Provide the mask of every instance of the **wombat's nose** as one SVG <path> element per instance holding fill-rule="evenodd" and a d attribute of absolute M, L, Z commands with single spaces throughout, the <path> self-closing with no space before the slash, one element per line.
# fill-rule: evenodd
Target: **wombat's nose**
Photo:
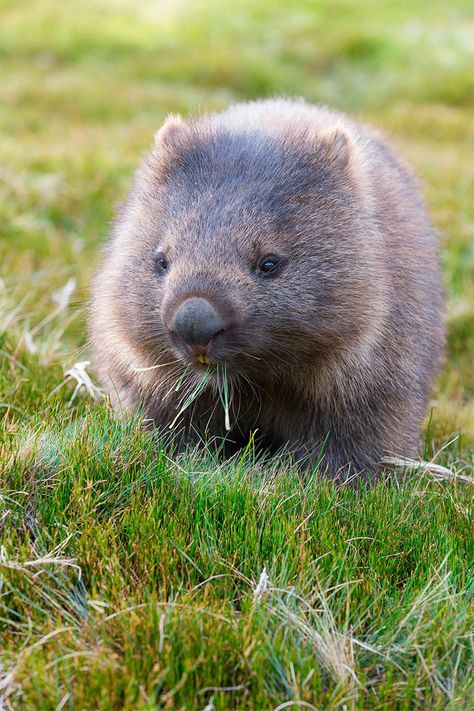
<path fill-rule="evenodd" d="M 219 333 L 225 328 L 218 314 L 210 302 L 203 298 L 194 297 L 185 300 L 179 307 L 175 314 L 171 323 L 170 330 L 177 334 L 188 346 L 200 346 L 204 347 Z"/>

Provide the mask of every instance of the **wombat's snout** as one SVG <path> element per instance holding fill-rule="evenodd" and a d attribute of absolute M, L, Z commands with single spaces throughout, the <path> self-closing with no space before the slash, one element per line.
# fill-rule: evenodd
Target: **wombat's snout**
<path fill-rule="evenodd" d="M 189 348 L 192 352 L 196 354 L 205 352 L 211 340 L 224 330 L 224 325 L 219 315 L 213 306 L 207 299 L 195 297 L 187 299 L 180 304 L 172 319 L 170 326 L 170 331 L 179 337 Z"/>

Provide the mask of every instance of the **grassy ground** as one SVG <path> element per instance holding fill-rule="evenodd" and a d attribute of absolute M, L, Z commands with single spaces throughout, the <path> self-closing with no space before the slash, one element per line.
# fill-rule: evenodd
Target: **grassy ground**
<path fill-rule="evenodd" d="M 225 465 L 192 453 L 175 463 L 135 421 L 118 423 L 105 407 L 81 395 L 69 406 L 73 384 L 62 385 L 65 369 L 85 358 L 85 303 L 99 245 L 138 159 L 167 112 L 223 107 L 233 100 L 279 93 L 298 94 L 350 111 L 384 129 L 418 170 L 441 241 L 448 307 L 449 349 L 425 431 L 425 455 L 459 473 L 472 473 L 474 436 L 474 237 L 472 148 L 474 143 L 473 12 L 471 2 L 298 1 L 264 2 L 85 0 L 75 4 L 50 1 L 0 0 L 1 111 L 0 116 L 1 191 L 0 294 L 0 709 L 262 709 L 285 708 L 470 709 L 474 703 L 473 487 L 462 483 L 436 483 L 417 473 L 358 492 L 313 479 L 301 481 L 286 460 L 260 465 L 251 449 Z M 71 278 L 77 282 L 70 304 L 61 304 L 57 294 Z"/>

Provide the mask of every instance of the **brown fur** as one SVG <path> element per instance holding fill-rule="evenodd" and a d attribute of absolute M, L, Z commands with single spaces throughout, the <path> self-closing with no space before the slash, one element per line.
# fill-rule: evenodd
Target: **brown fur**
<path fill-rule="evenodd" d="M 95 364 L 117 407 L 130 410 L 141 404 L 154 425 L 165 428 L 175 417 L 181 394 L 173 389 L 187 362 L 192 364 L 186 379 L 199 380 L 203 370 L 169 334 L 170 319 L 186 298 L 196 296 L 210 300 L 229 326 L 215 339 L 210 356 L 215 362 L 226 363 L 233 392 L 229 440 L 239 447 L 256 429 L 270 449 L 290 446 L 311 465 L 324 443 L 323 467 L 330 475 L 376 471 L 385 454 L 414 455 L 418 442 L 420 424 L 441 358 L 444 339 L 441 287 L 436 241 L 411 172 L 393 153 L 378 133 L 335 112 L 298 101 L 270 100 L 232 106 L 226 111 L 186 122 L 174 116 L 157 132 L 155 145 L 137 172 L 133 188 L 118 217 L 94 286 L 90 320 Z M 225 435 L 223 414 L 213 382 L 179 421 L 184 441 L 207 434 L 218 437 Z M 276 278 L 262 279 L 255 271 L 258 259 L 274 252 L 286 258 Z M 170 262 L 166 275 L 156 273 L 154 258 L 158 250 Z"/>

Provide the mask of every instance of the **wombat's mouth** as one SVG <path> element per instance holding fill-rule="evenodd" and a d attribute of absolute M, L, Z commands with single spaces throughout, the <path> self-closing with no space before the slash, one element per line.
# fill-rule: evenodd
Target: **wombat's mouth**
<path fill-rule="evenodd" d="M 186 347 L 179 347 L 176 349 L 180 360 L 188 366 L 200 372 L 207 369 L 212 368 L 225 363 L 227 359 L 220 357 L 216 357 L 210 349 L 193 349 Z"/>
<path fill-rule="evenodd" d="M 196 359 L 198 363 L 202 365 L 207 366 L 211 365 L 211 362 L 206 354 L 199 354 Z"/>
<path fill-rule="evenodd" d="M 186 344 L 174 338 L 172 338 L 175 352 L 183 363 L 200 372 L 206 369 L 210 369 L 226 365 L 232 365 L 238 359 L 238 355 L 227 353 L 227 349 L 222 347 L 222 344 L 217 344 L 214 339 L 204 345 L 194 345 Z"/>
<path fill-rule="evenodd" d="M 206 372 L 211 375 L 224 368 L 228 373 L 236 374 L 243 366 L 242 358 L 239 358 L 238 354 L 226 355 L 216 355 L 212 353 L 200 353 L 196 355 L 186 354 L 185 357 L 181 356 L 181 361 L 198 374 L 202 374 Z"/>
<path fill-rule="evenodd" d="M 211 371 L 216 369 L 218 367 L 222 367 L 227 366 L 227 360 L 214 358 L 205 354 L 201 354 L 194 357 L 190 357 L 184 360 L 190 367 L 201 373 L 207 370 Z"/>
<path fill-rule="evenodd" d="M 174 353 L 184 365 L 201 374 L 207 370 L 211 371 L 225 367 L 230 373 L 237 374 L 241 371 L 255 370 L 261 358 L 249 348 L 249 344 L 236 337 L 230 339 L 227 333 L 221 333 L 204 344 L 186 343 L 171 332 L 171 346 Z"/>

